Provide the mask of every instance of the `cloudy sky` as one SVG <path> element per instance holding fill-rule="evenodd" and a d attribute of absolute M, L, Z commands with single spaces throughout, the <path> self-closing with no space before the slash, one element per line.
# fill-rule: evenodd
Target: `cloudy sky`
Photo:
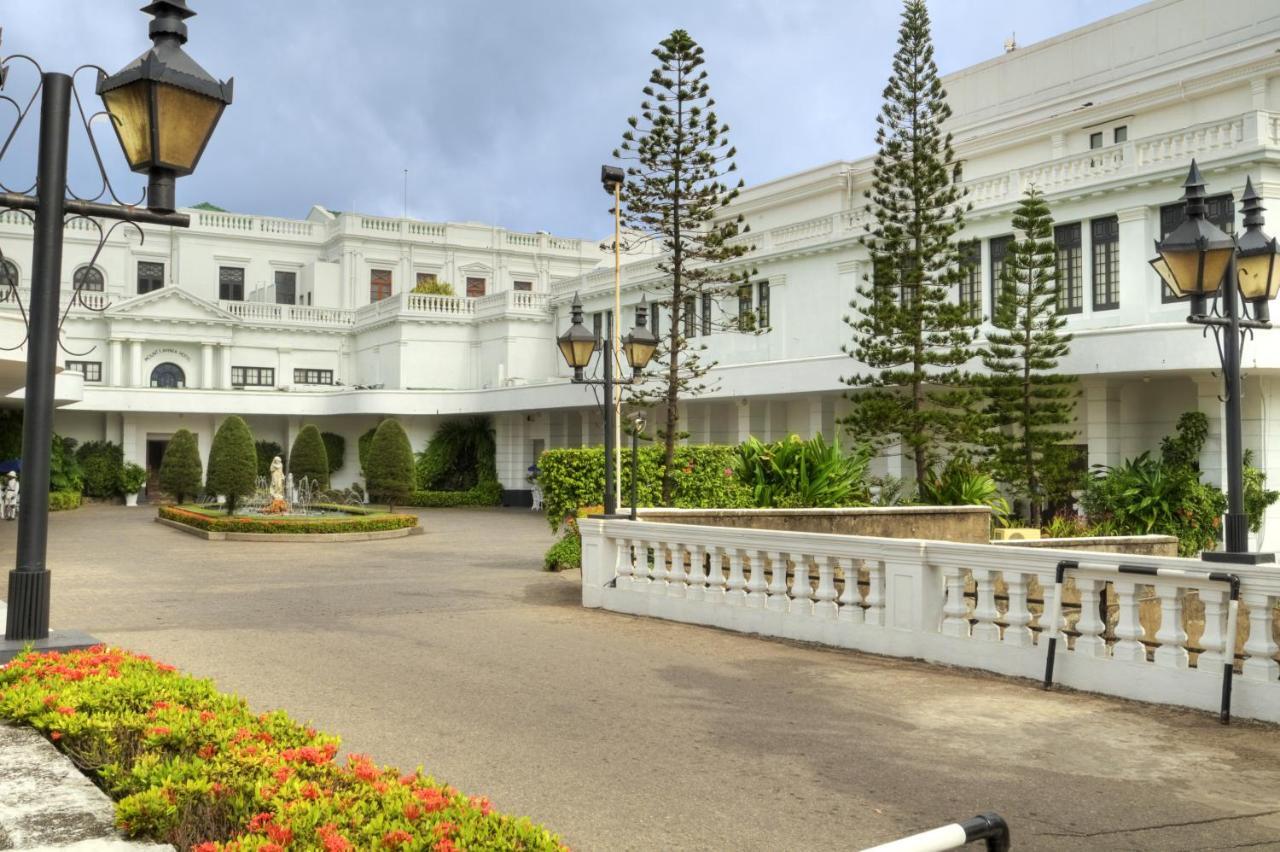
<path fill-rule="evenodd" d="M 608 229 L 607 202 L 598 186 L 598 169 L 614 149 L 653 66 L 652 47 L 674 28 L 685 28 L 704 46 L 712 89 L 739 153 L 738 167 L 749 185 L 832 160 L 870 153 L 874 117 L 896 39 L 899 0 L 654 0 L 629 4 L 582 0 L 189 0 L 198 16 L 190 21 L 189 53 L 220 79 L 235 76 L 235 102 L 226 112 L 196 174 L 178 182 L 179 205 L 208 201 L 238 211 L 301 218 L 313 204 L 396 217 L 404 207 L 404 169 L 408 169 L 408 213 L 427 220 L 484 221 L 514 229 L 593 237 Z M 1 54 L 30 53 L 49 70 L 67 71 L 91 62 L 114 72 L 147 46 L 142 0 L 0 0 Z M 996 56 L 1012 31 L 1023 46 L 1133 6 L 1135 0 L 935 0 L 931 3 L 938 62 L 945 73 Z M 0 162 L 0 177 L 12 186 L 35 173 L 30 133 Z M 100 139 L 120 194 L 135 200 L 143 179 L 129 174 L 109 129 Z M 86 193 L 93 172 L 87 147 L 72 142 L 73 178 Z M 29 93 L 33 78 L 15 64 L 6 94 Z M 92 98 L 92 75 L 85 74 L 81 89 Z"/>

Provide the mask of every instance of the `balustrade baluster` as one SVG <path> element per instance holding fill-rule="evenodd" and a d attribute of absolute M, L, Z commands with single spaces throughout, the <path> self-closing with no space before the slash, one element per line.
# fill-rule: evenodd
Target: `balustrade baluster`
<path fill-rule="evenodd" d="M 1031 646 L 1033 642 L 1032 632 L 1029 627 L 1031 615 L 1028 605 L 1027 574 L 1017 571 L 1004 571 L 1003 576 L 1006 584 L 1008 597 L 1008 607 L 1005 617 L 1006 625 L 1003 635 L 1003 641 L 1007 644 L 1015 646 Z"/>
<path fill-rule="evenodd" d="M 794 564 L 794 575 L 790 593 L 792 598 L 790 613 L 798 615 L 813 616 L 814 610 L 813 593 L 810 582 L 810 557 L 806 554 L 793 554 Z"/>
<path fill-rule="evenodd" d="M 814 613 L 819 619 L 835 621 L 838 617 L 839 611 L 836 603 L 837 593 L 834 581 L 834 577 L 837 561 L 836 557 L 824 556 L 817 558 L 818 572 L 818 585 L 815 596 L 816 602 L 813 608 Z"/>
<path fill-rule="evenodd" d="M 1104 636 L 1105 625 L 1100 616 L 1099 605 L 1101 589 L 1105 587 L 1105 581 L 1097 579 L 1077 576 L 1073 579 L 1080 597 L 1080 615 L 1076 628 L 1080 635 L 1076 638 L 1074 648 L 1075 653 L 1097 658 L 1104 658 L 1109 654 Z M 1044 608 L 1048 611 L 1048 600 Z"/>
<path fill-rule="evenodd" d="M 1129 580 L 1116 579 L 1113 583 L 1118 602 L 1119 619 L 1115 631 L 1118 640 L 1112 649 L 1113 659 L 1141 662 L 1146 662 L 1146 650 L 1141 640 L 1144 634 L 1139 618 L 1139 602 L 1137 596 L 1137 584 Z"/>
<path fill-rule="evenodd" d="M 698 601 L 705 600 L 707 577 L 705 566 L 706 546 L 699 544 L 695 544 L 688 547 L 689 555 L 688 584 L 686 591 L 686 596 L 689 600 Z"/>
<path fill-rule="evenodd" d="M 665 594 L 668 581 L 666 544 L 660 541 L 652 541 L 651 546 L 653 553 L 653 562 L 651 575 L 652 580 L 649 592 L 659 594 Z"/>
<path fill-rule="evenodd" d="M 685 598 L 686 592 L 685 550 L 683 545 L 677 542 L 668 543 L 668 549 L 670 556 L 670 561 L 667 575 L 668 581 L 667 596 Z"/>
<path fill-rule="evenodd" d="M 1189 656 L 1185 647 L 1187 638 L 1182 622 L 1182 589 L 1161 584 L 1155 587 L 1161 603 L 1161 622 L 1155 637 L 1160 644 L 1154 653 L 1154 663 L 1162 668 L 1185 669 L 1189 664 Z"/>
<path fill-rule="evenodd" d="M 864 561 L 868 574 L 868 591 L 866 599 L 865 622 L 869 625 L 884 626 L 885 622 L 884 603 L 885 605 L 884 584 L 885 569 L 883 561 L 876 559 Z"/>
<path fill-rule="evenodd" d="M 1272 629 L 1276 596 L 1259 592 L 1249 592 L 1242 595 L 1243 603 L 1249 610 L 1249 636 L 1244 648 L 1246 658 L 1242 670 L 1245 678 L 1275 683 L 1280 672 L 1280 665 L 1274 658 L 1280 648 L 1274 638 Z"/>
<path fill-rule="evenodd" d="M 707 548 L 709 578 L 705 598 L 709 603 L 723 603 L 725 598 L 725 580 L 723 569 L 724 549 L 718 546 L 711 546 Z"/>
<path fill-rule="evenodd" d="M 975 639 L 987 641 L 998 641 L 1000 637 L 1000 629 L 996 621 L 999 615 L 995 602 L 995 591 L 994 572 L 989 569 L 972 569 L 972 574 L 976 583 L 977 599 L 974 615 L 976 622 L 973 626 L 971 635 Z"/>
<path fill-rule="evenodd" d="M 1204 630 L 1198 643 L 1202 649 L 1196 661 L 1197 668 L 1217 676 L 1221 675 L 1223 668 L 1226 636 L 1225 629 L 1227 610 L 1227 591 L 1218 589 L 1200 589 L 1197 594 L 1204 607 Z"/>
<path fill-rule="evenodd" d="M 746 606 L 750 608 L 763 608 L 766 601 L 766 584 L 764 578 L 764 569 L 763 562 L 765 557 L 763 551 L 754 550 L 750 551 L 750 569 L 749 578 L 746 586 L 747 594 L 745 598 Z"/>
<path fill-rule="evenodd" d="M 743 572 L 743 551 L 737 548 L 729 548 L 727 552 L 729 564 L 729 573 L 725 602 L 732 606 L 742 606 L 746 604 L 746 583 Z"/>
<path fill-rule="evenodd" d="M 787 570 L 787 563 L 786 554 L 776 551 L 770 551 L 767 553 L 771 571 L 771 579 L 768 590 L 767 608 L 771 610 L 785 612 L 789 603 L 786 580 Z"/>
<path fill-rule="evenodd" d="M 968 611 L 965 596 L 965 570 L 957 565 L 948 565 L 943 568 L 945 588 L 944 618 L 941 628 L 943 635 L 968 638 L 970 634 L 970 625 L 967 617 Z"/>
<path fill-rule="evenodd" d="M 617 578 L 616 587 L 620 589 L 630 588 L 632 584 L 633 566 L 633 558 L 632 541 L 628 538 L 618 539 L 620 553 L 618 565 L 616 571 Z"/>
<path fill-rule="evenodd" d="M 839 620 L 850 623 L 860 624 L 864 623 L 864 611 L 861 605 L 862 599 L 858 582 L 860 569 L 862 565 L 861 560 L 846 558 L 839 558 L 838 564 L 843 574 L 843 583 L 842 590 L 839 600 Z"/>

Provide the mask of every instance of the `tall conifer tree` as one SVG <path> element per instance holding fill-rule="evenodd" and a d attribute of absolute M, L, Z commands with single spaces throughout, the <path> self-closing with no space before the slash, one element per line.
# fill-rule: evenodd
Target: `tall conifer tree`
<path fill-rule="evenodd" d="M 853 342 L 844 349 L 869 370 L 844 380 L 858 391 L 848 394 L 853 408 L 844 425 L 860 439 L 882 444 L 896 438 L 914 463 L 917 481 L 923 481 L 932 460 L 950 448 L 973 441 L 980 434 L 979 397 L 965 364 L 974 358 L 978 321 L 955 297 L 961 274 L 957 237 L 967 208 L 950 135 L 942 130 L 951 113 L 934 59 L 927 8 L 923 0 L 906 0 L 897 48 L 879 116 L 871 188 L 867 194 L 871 219 L 863 242 L 870 254 L 871 270 L 852 305 Z"/>
<path fill-rule="evenodd" d="M 1057 311 L 1056 276 L 1056 253 L 1051 212 L 1041 192 L 1033 187 L 1025 193 L 1011 221 L 1021 238 L 1013 241 L 1007 251 L 992 320 L 996 330 L 989 334 L 981 360 L 991 375 L 987 378 L 994 473 L 1015 495 L 1027 501 L 1030 524 L 1040 526 L 1044 491 L 1041 474 L 1046 453 L 1053 446 L 1069 439 L 1075 434 L 1065 428 L 1072 420 L 1075 377 L 1057 372 L 1058 360 L 1068 353 L 1071 335 L 1060 332 L 1066 321 Z"/>
<path fill-rule="evenodd" d="M 674 449 L 681 435 L 678 402 L 709 389 L 704 377 L 715 363 L 703 361 L 699 354 L 705 347 L 688 339 L 710 325 L 731 329 L 738 323 L 716 323 L 716 316 L 706 316 L 702 305 L 736 292 L 736 287 L 749 281 L 749 272 L 726 270 L 723 265 L 744 255 L 749 246 L 728 241 L 739 233 L 741 219 L 716 221 L 724 206 L 737 197 L 741 181 L 731 188 L 725 178 L 736 170 L 735 149 L 728 144 L 729 127 L 718 119 L 707 81 L 702 49 L 685 30 L 674 30 L 653 52 L 659 63 L 651 75 L 639 117 L 631 117 L 620 148 L 613 152 L 614 158 L 634 160 L 621 196 L 624 227 L 644 239 L 660 241 L 662 252 L 658 266 L 664 277 L 653 300 L 669 308 L 669 322 L 659 330 L 660 344 L 656 352 L 657 380 L 652 386 L 635 388 L 631 399 L 641 405 L 661 405 L 665 410 L 658 431 L 665 444 L 662 498 L 666 506 L 672 501 Z"/>

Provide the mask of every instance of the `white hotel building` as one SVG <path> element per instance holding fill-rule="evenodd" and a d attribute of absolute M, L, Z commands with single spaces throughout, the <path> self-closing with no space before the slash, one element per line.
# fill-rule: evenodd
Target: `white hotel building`
<path fill-rule="evenodd" d="M 77 274 L 93 287 L 67 314 L 63 364 L 55 426 L 66 436 L 122 442 L 126 457 L 154 469 L 167 439 L 180 426 L 196 432 L 204 453 L 222 417 L 244 414 L 256 436 L 288 445 L 305 422 L 347 436 L 346 461 L 335 482 L 357 479 L 356 438 L 384 415 L 400 418 L 418 450 L 445 418 L 492 414 L 499 438 L 499 478 L 512 493 L 526 489 L 525 471 L 542 449 L 600 442 L 602 433 L 591 390 L 573 385 L 553 343 L 579 290 L 590 315 L 612 305 L 613 263 L 598 241 L 513 232 L 477 224 L 433 223 L 315 209 L 298 221 L 194 208 L 190 230 L 117 230 L 89 272 L 97 235 L 81 222 L 67 232 L 63 303 Z M 1073 350 L 1062 366 L 1081 377 L 1077 429 L 1091 463 L 1110 463 L 1157 446 L 1182 411 L 1203 410 L 1213 426 L 1201 467 L 1222 481 L 1221 386 L 1216 348 L 1185 322 L 1186 304 L 1166 301 L 1147 262 L 1155 240 L 1177 223 L 1182 181 L 1194 156 L 1209 184 L 1211 216 L 1229 231 L 1240 226 L 1237 200 L 1249 175 L 1270 208 L 1269 234 L 1280 234 L 1280 4 L 1272 0 L 1159 0 L 946 76 L 954 134 L 973 209 L 962 237 L 974 241 L 970 276 L 957 295 L 986 317 L 1014 205 L 1032 183 L 1046 192 L 1055 220 Z M 863 234 L 871 157 L 828 164 L 749 188 L 729 211 L 746 217 L 757 282 L 750 292 L 708 307 L 723 317 L 747 305 L 767 316 L 768 334 L 705 333 L 700 319 L 688 329 L 719 363 L 717 389 L 684 405 L 683 420 L 693 442 L 735 442 L 747 435 L 833 434 L 844 403 L 842 378 L 858 368 L 839 349 L 851 336 L 842 318 L 866 269 Z M 1280 482 L 1280 337 L 1260 332 L 1245 348 L 1245 440 L 1275 484 Z M 31 229 L 25 218 L 11 212 L 0 218 L 0 242 L 25 303 L 30 284 Z M 651 256 L 623 261 L 623 327 L 631 325 L 634 305 L 658 276 Z M 0 347 L 22 340 L 18 311 L 10 299 L 0 303 Z M 454 298 L 409 292 L 430 275 L 455 285 Z M 1271 524 L 1273 546 L 1280 546 L 1279 511 Z M 872 128 L 850 147 L 870 149 Z M 906 467 L 891 455 L 882 462 L 895 471 Z"/>

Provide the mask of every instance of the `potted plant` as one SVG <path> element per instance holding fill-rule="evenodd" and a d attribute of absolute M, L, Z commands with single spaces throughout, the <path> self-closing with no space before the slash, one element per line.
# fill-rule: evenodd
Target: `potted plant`
<path fill-rule="evenodd" d="M 146 471 L 136 463 L 128 462 L 122 466 L 120 478 L 120 486 L 125 496 L 127 506 L 137 507 L 139 493 L 147 478 Z"/>

